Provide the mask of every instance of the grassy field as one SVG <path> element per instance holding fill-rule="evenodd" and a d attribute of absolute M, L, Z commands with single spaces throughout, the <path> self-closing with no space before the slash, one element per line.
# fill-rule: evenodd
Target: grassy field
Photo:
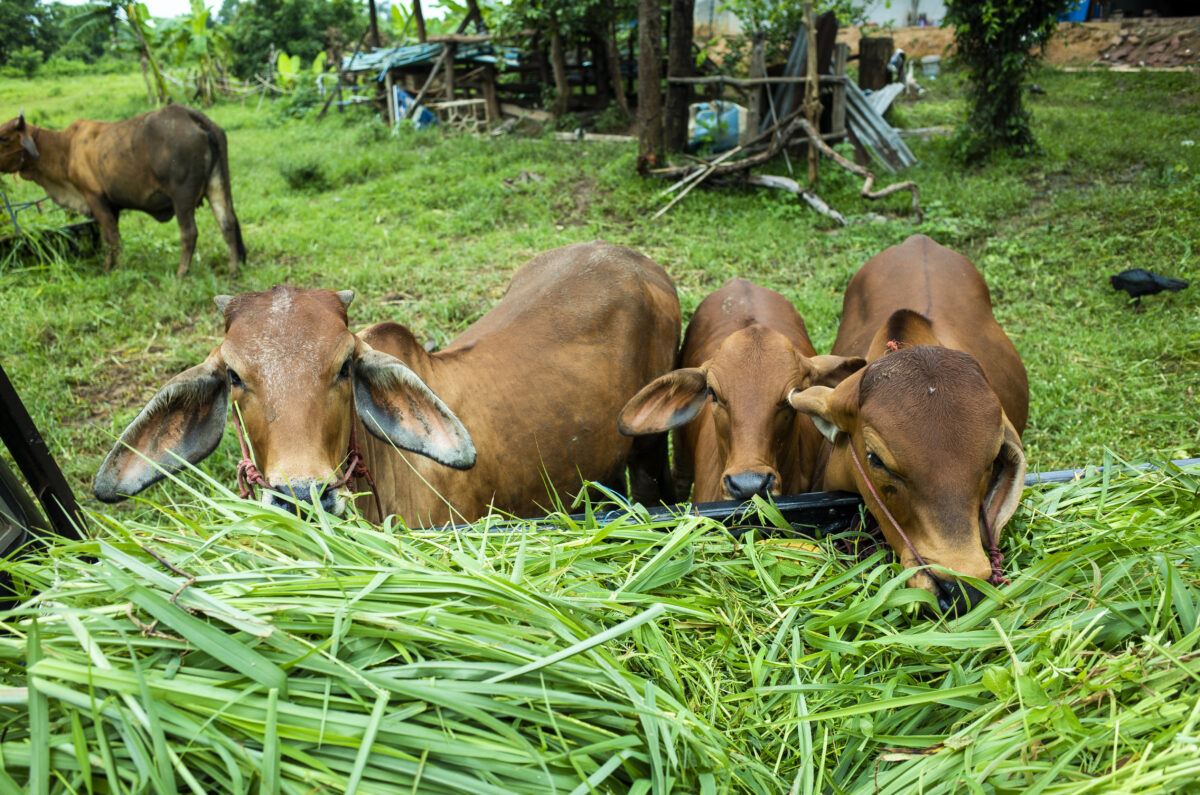
<path fill-rule="evenodd" d="M 1012 583 L 957 620 L 932 620 L 918 610 L 927 600 L 883 554 L 847 555 L 851 534 L 814 543 L 730 537 L 703 519 L 653 523 L 636 513 L 601 530 L 592 521 L 525 533 L 402 533 L 326 516 L 311 524 L 229 494 L 235 443 L 227 437 L 207 471 L 147 492 L 152 501 L 98 513 L 93 536 L 2 567 L 39 594 L 0 618 L 0 791 L 52 792 L 662 793 L 1146 793 L 1199 791 L 1195 748 L 1200 710 L 1200 482 L 1195 471 L 1091 476 L 1077 483 L 1028 491 L 1004 541 Z M 919 230 L 969 254 L 990 280 L 998 314 L 1028 365 L 1033 396 L 1027 443 L 1031 469 L 1200 454 L 1200 318 L 1194 290 L 1147 299 L 1140 314 L 1107 285 L 1106 275 L 1134 266 L 1195 280 L 1200 239 L 1200 153 L 1194 144 L 1200 85 L 1195 74 L 1038 74 L 1046 95 L 1031 98 L 1045 155 L 962 174 L 950 165 L 939 141 L 914 142 L 926 222 L 913 225 L 902 196 L 874 206 L 857 198 L 855 181 L 826 168 L 821 194 L 856 222 L 840 230 L 781 194 L 701 190 L 654 223 L 661 186 L 634 177 L 631 147 L 566 145 L 542 138 L 449 138 L 408 132 L 392 137 L 363 118 L 284 123 L 271 107 L 220 105 L 211 114 L 230 134 L 235 199 L 252 260 L 233 281 L 211 215 L 201 212 L 198 258 L 188 279 L 176 281 L 178 229 L 132 213 L 123 222 L 125 264 L 103 276 L 98 258 L 1 271 L 0 358 L 80 494 L 117 433 L 167 377 L 199 360 L 219 338 L 212 295 L 288 282 L 356 291 L 355 326 L 392 317 L 441 344 L 489 308 L 518 264 L 541 249 L 598 236 L 648 251 L 676 277 L 686 313 L 729 276 L 744 275 L 786 293 L 804 312 L 818 350 L 829 349 L 848 276 L 871 255 Z M 58 127 L 76 117 L 119 118 L 142 110 L 140 80 L 136 77 L 0 83 L 0 118 L 23 106 L 32 122 Z M 953 123 L 962 107 L 953 80 L 940 80 L 923 100 L 896 110 L 903 126 Z M 39 198 L 35 185 L 16 184 L 11 198 Z"/>
<path fill-rule="evenodd" d="M 1146 312 L 1134 313 L 1106 276 L 1132 266 L 1193 280 L 1200 276 L 1200 146 L 1190 145 L 1200 107 L 1200 80 L 1193 74 L 1042 73 L 1036 78 L 1048 93 L 1030 98 L 1045 155 L 964 173 L 949 164 L 939 140 L 910 142 L 922 163 L 905 174 L 919 183 L 927 220 L 918 226 L 905 214 L 905 193 L 874 205 L 857 197 L 857 181 L 827 165 L 819 190 L 853 222 L 840 229 L 784 194 L 730 189 L 698 190 L 660 220 L 651 222 L 663 185 L 633 176 L 634 149 L 624 145 L 570 145 L 543 138 L 442 138 L 433 132 L 392 135 L 366 118 L 332 116 L 322 123 L 288 122 L 269 105 L 219 104 L 210 113 L 228 131 L 235 200 L 250 260 L 237 280 L 227 277 L 224 247 L 209 211 L 201 209 L 197 260 L 188 279 L 177 281 L 178 229 L 135 212 L 123 217 L 124 262 L 117 272 L 102 274 L 99 256 L 33 271 L 10 265 L 0 276 L 6 310 L 0 318 L 0 357 L 79 493 L 90 496 L 90 477 L 117 434 L 164 380 L 205 356 L 221 329 L 211 296 L 285 283 L 356 290 L 353 326 L 394 318 L 442 344 L 495 303 L 512 271 L 536 251 L 596 237 L 639 248 L 661 262 L 677 281 L 686 316 L 707 293 L 735 274 L 758 281 L 792 298 L 806 319 L 818 351 L 827 351 L 835 336 L 842 291 L 852 272 L 875 253 L 919 231 L 970 255 L 990 283 L 998 316 L 1026 362 L 1031 382 L 1031 421 L 1025 438 L 1031 471 L 1095 463 L 1107 448 L 1126 458 L 1200 456 L 1200 311 L 1192 289 L 1145 300 Z M 118 119 L 145 109 L 140 77 L 0 82 L 0 118 L 23 109 L 36 124 L 59 127 L 78 117 Z M 898 125 L 952 124 L 962 107 L 953 79 L 941 79 L 921 101 L 897 108 Z M 36 184 L 4 180 L 11 199 L 40 198 Z M 525 170 L 543 177 L 505 186 Z M 210 466 L 228 474 L 230 454 Z"/>

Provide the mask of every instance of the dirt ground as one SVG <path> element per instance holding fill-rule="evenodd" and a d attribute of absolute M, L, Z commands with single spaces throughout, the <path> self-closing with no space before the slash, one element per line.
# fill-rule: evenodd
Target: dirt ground
<path fill-rule="evenodd" d="M 1200 17 L 1182 18 L 1147 18 L 1075 23 L 1060 23 L 1058 32 L 1046 47 L 1046 62 L 1059 66 L 1117 65 L 1159 67 L 1200 67 Z M 950 29 L 935 27 L 893 28 L 891 35 L 897 47 L 904 50 L 909 59 L 932 55 L 948 56 L 952 51 L 953 33 Z M 852 52 L 856 52 L 861 33 L 856 27 L 839 30 L 838 41 L 849 43 Z"/>

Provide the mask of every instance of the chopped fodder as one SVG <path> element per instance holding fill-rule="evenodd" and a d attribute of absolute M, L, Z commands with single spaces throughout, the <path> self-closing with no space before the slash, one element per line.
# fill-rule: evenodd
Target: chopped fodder
<path fill-rule="evenodd" d="M 1097 476 L 1028 493 L 1003 542 L 1013 582 L 960 619 L 934 621 L 921 612 L 928 596 L 904 587 L 906 575 L 881 552 L 859 561 L 835 551 L 836 537 L 811 545 L 788 540 L 733 539 L 703 519 L 654 520 L 635 512 L 605 529 L 563 518 L 556 528 L 511 532 L 416 533 L 323 517 L 315 524 L 225 495 L 164 508 L 155 524 L 105 518 L 95 540 L 64 544 L 7 566 L 18 582 L 39 589 L 20 609 L 0 616 L 8 632 L 0 641 L 3 784 L 48 792 L 587 792 L 1188 792 L 1199 778 L 1200 662 L 1197 585 L 1200 578 L 1200 471 Z"/>

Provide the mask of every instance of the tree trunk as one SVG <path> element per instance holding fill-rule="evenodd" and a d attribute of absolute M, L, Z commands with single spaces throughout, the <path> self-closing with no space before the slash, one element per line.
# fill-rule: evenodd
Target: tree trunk
<path fill-rule="evenodd" d="M 565 55 L 561 33 L 558 29 L 556 20 L 551 33 L 551 64 L 557 96 L 551 110 L 554 115 L 560 118 L 566 114 L 570 97 L 565 60 Z"/>
<path fill-rule="evenodd" d="M 427 41 L 427 36 L 425 22 L 422 9 L 421 0 L 413 0 L 413 13 L 416 23 L 418 42 L 423 43 Z"/>
<path fill-rule="evenodd" d="M 378 25 L 378 20 L 376 0 L 369 0 L 369 31 L 368 44 L 375 49 L 381 46 L 381 42 Z"/>
<path fill-rule="evenodd" d="M 602 109 L 607 107 L 612 103 L 611 81 L 608 74 L 608 64 L 606 48 L 601 36 L 594 33 L 589 36 L 588 46 L 592 64 L 592 72 L 596 94 L 597 102 Z"/>
<path fill-rule="evenodd" d="M 879 90 L 887 84 L 887 64 L 892 54 L 894 45 L 893 39 L 889 37 L 861 38 L 859 48 L 859 87 L 865 90 Z"/>
<path fill-rule="evenodd" d="M 641 174 L 659 164 L 662 158 L 663 132 L 661 77 L 661 55 L 662 21 L 661 7 L 658 0 L 638 0 L 638 114 L 639 146 L 638 169 Z"/>
<path fill-rule="evenodd" d="M 693 70 L 692 48 L 693 32 L 694 0 L 671 0 L 668 59 L 668 76 L 673 77 L 691 77 Z M 665 141 L 668 150 L 681 151 L 686 147 L 688 114 L 692 91 L 690 86 L 669 84 L 667 90 Z"/>
<path fill-rule="evenodd" d="M 625 90 L 621 71 L 620 56 L 616 38 L 615 21 L 610 21 L 610 27 L 608 33 L 604 38 L 604 43 L 608 65 L 608 71 L 617 104 L 625 114 L 627 118 L 631 119 L 632 115 Z"/>

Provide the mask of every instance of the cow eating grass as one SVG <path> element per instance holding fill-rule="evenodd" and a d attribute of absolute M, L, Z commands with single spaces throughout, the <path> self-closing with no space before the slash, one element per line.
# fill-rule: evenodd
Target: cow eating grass
<path fill-rule="evenodd" d="M 399 514 L 409 527 L 480 518 L 492 508 L 525 516 L 546 513 L 547 485 L 555 492 L 578 491 L 582 480 L 595 480 L 622 491 L 628 464 L 633 498 L 640 501 L 672 500 L 664 437 L 630 440 L 617 431 L 617 416 L 624 403 L 645 384 L 672 367 L 682 318 L 673 281 L 657 263 L 630 249 L 597 242 L 560 247 L 536 256 L 516 272 L 502 300 L 442 351 L 429 354 L 406 327 L 388 321 L 351 334 L 346 313 L 353 293 L 280 287 L 216 299 L 225 321 L 225 337 L 204 362 L 170 380 L 124 432 L 95 477 L 94 492 L 103 501 L 117 501 L 212 453 L 222 436 L 230 403 L 240 416 L 265 483 L 264 500 L 280 506 L 314 498 L 327 510 L 340 513 L 350 492 L 368 490 L 367 480 L 339 477 L 354 430 L 384 515 Z M 369 519 L 382 520 L 373 498 L 363 495 L 358 505 Z"/>
<path fill-rule="evenodd" d="M 60 132 L 27 123 L 22 114 L 0 126 L 0 173 L 15 173 L 40 185 L 57 204 L 97 220 L 106 248 L 104 271 L 109 271 L 118 261 L 120 249 L 119 213 L 127 209 L 144 211 L 161 223 L 177 217 L 181 234 L 181 255 L 177 277 L 187 274 L 198 238 L 194 211 L 206 197 L 230 252 L 230 275 L 234 275 L 247 254 L 233 206 L 225 131 L 197 110 L 179 105 L 170 106 L 117 123 L 77 120 Z"/>
<path fill-rule="evenodd" d="M 1020 501 L 1026 465 L 1020 437 L 1027 420 L 1029 393 L 1025 368 L 1015 348 L 994 318 L 987 283 L 967 258 L 919 234 L 873 257 L 852 278 L 844 296 L 843 313 L 833 353 L 864 356 L 869 365 L 834 388 L 816 386 L 791 393 L 790 404 L 810 416 L 832 445 L 821 487 L 860 493 L 904 567 L 918 569 L 909 583 L 933 593 L 943 612 L 957 614 L 980 602 L 983 593 L 945 571 L 998 582 L 998 537 Z"/>
<path fill-rule="evenodd" d="M 636 395 L 621 412 L 621 430 L 629 436 L 675 430 L 676 487 L 683 488 L 688 480 L 694 482 L 693 502 L 705 502 L 807 492 L 816 475 L 823 439 L 808 416 L 795 411 L 787 401 L 791 390 L 816 385 L 834 386 L 866 363 L 860 357 L 818 356 L 808 336 L 803 317 L 783 295 L 736 277 L 700 302 L 689 325 L 679 357 L 680 368 L 657 379 Z"/>

